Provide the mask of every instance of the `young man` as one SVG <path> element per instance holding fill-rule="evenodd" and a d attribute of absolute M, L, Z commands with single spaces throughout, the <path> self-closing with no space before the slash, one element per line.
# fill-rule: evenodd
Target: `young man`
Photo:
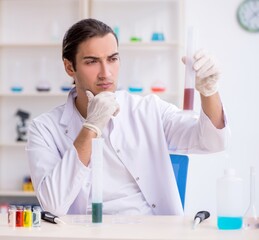
<path fill-rule="evenodd" d="M 125 91 L 116 91 L 120 60 L 118 50 L 118 41 L 111 28 L 99 21 L 92 19 L 85 19 L 73 25 L 64 36 L 63 45 L 63 59 L 66 72 L 75 80 L 75 88 L 71 90 L 66 104 L 58 107 L 34 119 L 29 129 L 29 136 L 27 149 L 33 184 L 39 201 L 43 209 L 59 215 L 70 214 L 83 214 L 91 212 L 91 142 L 93 138 L 102 136 L 105 142 L 104 149 L 104 170 L 103 209 L 104 214 L 175 214 L 179 215 L 183 213 L 179 195 L 170 160 L 168 150 L 173 148 L 176 153 L 207 153 L 225 150 L 228 138 L 228 134 L 221 102 L 217 89 L 218 71 L 213 60 L 201 52 L 195 54 L 196 88 L 201 94 L 202 109 L 199 120 L 182 115 L 177 107 L 160 99 L 154 95 L 143 97 L 132 95 Z"/>

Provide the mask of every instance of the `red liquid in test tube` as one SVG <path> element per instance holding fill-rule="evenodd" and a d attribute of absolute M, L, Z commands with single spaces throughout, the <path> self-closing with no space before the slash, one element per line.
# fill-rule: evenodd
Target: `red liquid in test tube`
<path fill-rule="evenodd" d="M 195 53 L 196 47 L 196 31 L 193 27 L 189 27 L 188 29 L 187 42 L 187 51 L 185 67 L 185 83 L 184 96 L 184 100 L 183 109 L 186 110 L 193 110 L 194 98 L 195 78 L 196 73 L 195 72 L 193 68 L 193 61 L 194 63 L 193 57 Z"/>
<path fill-rule="evenodd" d="M 194 96 L 194 88 L 185 88 L 184 91 L 184 104 L 183 109 L 186 110 L 193 110 Z"/>

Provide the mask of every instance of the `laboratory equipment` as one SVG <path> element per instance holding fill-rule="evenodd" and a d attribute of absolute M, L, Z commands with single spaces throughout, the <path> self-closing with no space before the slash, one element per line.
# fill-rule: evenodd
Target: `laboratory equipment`
<path fill-rule="evenodd" d="M 11 227 L 15 227 L 16 225 L 16 206 L 14 205 L 9 205 L 8 210 L 8 226 Z"/>
<path fill-rule="evenodd" d="M 20 206 L 16 206 L 16 227 L 23 227 L 23 206 L 19 205 Z"/>
<path fill-rule="evenodd" d="M 16 113 L 16 117 L 17 115 L 19 118 L 19 122 L 18 122 L 16 127 L 17 135 L 18 135 L 16 140 L 19 141 L 26 141 L 27 139 L 27 126 L 26 121 L 29 117 L 31 115 L 27 112 L 20 110 L 19 109 Z"/>
<path fill-rule="evenodd" d="M 152 84 L 151 89 L 151 91 L 155 93 L 165 92 L 166 91 L 166 87 L 164 82 L 160 81 L 156 81 Z"/>
<path fill-rule="evenodd" d="M 162 67 L 164 63 L 162 58 L 161 55 L 157 55 L 155 59 L 153 70 L 154 71 L 152 75 L 153 75 L 154 80 L 152 84 L 151 85 L 151 91 L 157 93 L 161 92 L 165 92 L 166 90 L 166 86 L 165 82 L 161 79 L 163 75 L 161 72 L 161 67 Z"/>
<path fill-rule="evenodd" d="M 104 139 L 102 138 L 94 138 L 96 139 L 92 139 L 92 153 L 91 157 L 92 167 L 92 223 L 102 223 L 102 215 L 103 215 L 102 211 L 103 203 L 102 205 L 103 199 L 103 151 Z"/>
<path fill-rule="evenodd" d="M 119 41 L 120 35 L 120 30 L 119 26 L 114 26 L 113 30 L 115 35 L 116 35 L 116 36 Z"/>
<path fill-rule="evenodd" d="M 161 32 L 153 32 L 152 35 L 151 40 L 154 41 L 165 41 L 165 38 L 163 33 Z"/>
<path fill-rule="evenodd" d="M 40 206 L 35 206 L 33 207 L 32 218 L 32 226 L 35 227 L 40 227 L 41 225 L 41 211 L 42 211 Z"/>
<path fill-rule="evenodd" d="M 194 218 L 193 227 L 193 229 L 195 229 L 197 225 L 203 221 L 204 220 L 210 217 L 210 213 L 207 211 L 201 211 L 197 212 L 197 213 Z"/>
<path fill-rule="evenodd" d="M 143 92 L 143 87 L 141 83 L 137 82 L 131 82 L 131 83 L 128 88 L 128 91 L 132 93 L 138 93 Z"/>
<path fill-rule="evenodd" d="M 70 91 L 73 87 L 73 81 L 75 80 L 72 79 L 68 79 L 64 81 L 61 86 L 61 91 L 66 92 Z"/>
<path fill-rule="evenodd" d="M 186 53 L 185 72 L 185 77 L 184 96 L 184 100 L 183 109 L 186 110 L 193 110 L 194 98 L 195 78 L 196 74 L 193 68 L 194 59 L 193 59 L 196 48 L 196 45 L 197 31 L 194 27 L 190 27 L 188 28 L 187 39 L 187 49 Z"/>
<path fill-rule="evenodd" d="M 142 40 L 142 38 L 139 33 L 141 31 L 138 29 L 141 29 L 141 27 L 137 25 L 134 25 L 133 28 L 133 33 L 130 37 L 130 42 L 141 42 Z"/>
<path fill-rule="evenodd" d="M 32 213 L 31 206 L 24 206 L 23 217 L 23 226 L 26 227 L 32 227 Z"/>
<path fill-rule="evenodd" d="M 231 230 L 238 229 L 242 228 L 243 220 L 243 180 L 236 176 L 235 169 L 230 168 L 224 170 L 224 176 L 217 180 L 217 223 L 218 229 L 225 230 Z"/>
<path fill-rule="evenodd" d="M 154 30 L 151 37 L 151 41 L 156 41 L 154 42 L 161 41 L 165 41 L 165 38 L 163 28 L 163 24 L 160 18 L 155 18 L 154 21 L 155 19 L 153 26 Z"/>
<path fill-rule="evenodd" d="M 47 61 L 45 57 L 42 57 L 41 59 L 39 75 L 40 79 L 37 84 L 36 86 L 36 90 L 40 92 L 43 92 L 50 91 L 51 88 L 50 85 L 49 81 L 47 79 L 47 75 L 48 71 L 47 66 Z"/>
<path fill-rule="evenodd" d="M 22 187 L 23 191 L 34 191 L 32 181 L 30 176 L 25 176 L 23 180 L 23 182 Z"/>
<path fill-rule="evenodd" d="M 143 92 L 144 88 L 142 83 L 138 74 L 138 70 L 140 66 L 140 64 L 139 59 L 134 59 L 132 66 L 132 75 L 130 77 L 132 78 L 130 82 L 128 87 L 128 91 L 132 93 L 138 93 Z"/>
<path fill-rule="evenodd" d="M 252 228 L 256 228 L 257 224 L 259 224 L 259 219 L 257 216 L 256 208 L 255 203 L 255 176 L 256 176 L 254 167 L 251 167 L 250 170 L 250 201 L 249 206 L 244 215 L 243 220 L 243 226 L 245 229 Z"/>
<path fill-rule="evenodd" d="M 60 25 L 57 20 L 54 20 L 51 24 L 50 32 L 51 34 L 51 40 L 54 42 L 59 42 L 60 40 L 61 35 L 60 30 Z"/>
<path fill-rule="evenodd" d="M 47 211 L 42 211 L 41 214 L 41 219 L 42 219 L 48 222 L 55 224 L 67 224 L 57 216 Z"/>
<path fill-rule="evenodd" d="M 21 79 L 20 79 L 22 74 L 21 73 L 22 70 L 21 63 L 20 61 L 16 61 L 14 65 L 14 68 L 11 72 L 12 75 L 11 84 L 10 88 L 12 92 L 22 92 L 23 90 L 23 86 L 21 84 Z"/>

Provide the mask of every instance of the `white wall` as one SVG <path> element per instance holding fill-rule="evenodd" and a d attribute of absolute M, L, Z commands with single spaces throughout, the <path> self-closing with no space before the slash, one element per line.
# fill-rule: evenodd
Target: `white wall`
<path fill-rule="evenodd" d="M 231 128 L 232 136 L 229 148 L 227 152 L 231 164 L 245 181 L 245 193 L 244 210 L 249 202 L 249 167 L 253 165 L 256 167 L 257 174 L 256 179 L 256 199 L 257 215 L 259 208 L 259 109 L 257 105 L 258 101 L 259 77 L 259 33 L 248 33 L 240 28 L 236 19 L 236 11 L 238 6 L 243 0 L 221 0 L 217 1 L 213 0 L 186 0 L 186 25 L 195 25 L 199 30 L 200 45 L 214 55 L 218 60 L 220 64 L 222 73 L 220 83 L 220 92 L 228 117 L 228 122 Z M 216 214 L 216 179 L 223 174 L 223 170 L 226 165 L 226 157 L 224 152 L 219 154 L 202 156 L 193 156 L 190 161 L 187 188 L 186 205 L 185 210 L 187 215 L 193 215 L 196 211 L 204 209 L 210 210 L 212 214 Z M 200 102 L 196 101 L 196 111 Z"/>

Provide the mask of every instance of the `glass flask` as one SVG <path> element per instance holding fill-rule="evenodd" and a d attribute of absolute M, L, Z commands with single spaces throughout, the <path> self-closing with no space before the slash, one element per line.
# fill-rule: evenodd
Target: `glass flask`
<path fill-rule="evenodd" d="M 259 224 L 259 220 L 257 216 L 256 208 L 255 203 L 255 169 L 256 168 L 252 167 L 250 169 L 250 201 L 249 206 L 244 215 L 243 220 L 243 226 L 245 229 L 252 228 L 256 228 Z"/>

